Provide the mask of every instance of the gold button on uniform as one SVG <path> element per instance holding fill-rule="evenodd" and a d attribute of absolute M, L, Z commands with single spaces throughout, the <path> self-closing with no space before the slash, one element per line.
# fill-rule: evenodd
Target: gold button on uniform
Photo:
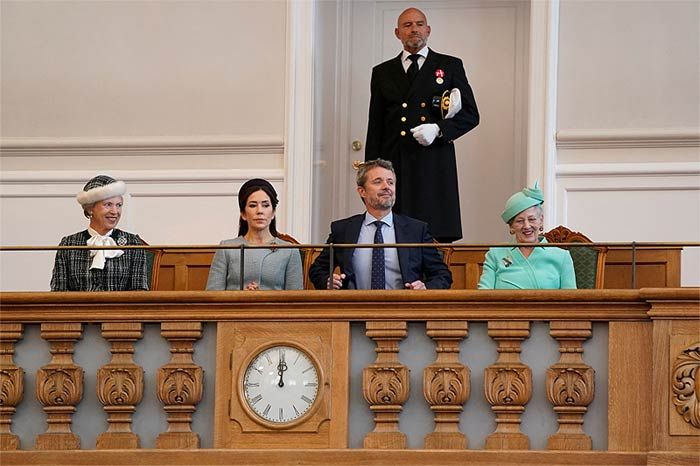
<path fill-rule="evenodd" d="M 401 121 L 404 122 L 406 121 L 406 117 L 401 117 Z"/>
<path fill-rule="evenodd" d="M 400 133 L 401 136 L 405 136 L 406 134 L 406 132 L 402 130 Z"/>
<path fill-rule="evenodd" d="M 420 108 L 424 108 L 426 107 L 426 103 L 425 102 L 421 102 L 420 106 L 422 107 Z"/>
<path fill-rule="evenodd" d="M 426 117 L 425 116 L 421 116 L 420 119 L 420 121 L 424 122 L 426 121 Z"/>
<path fill-rule="evenodd" d="M 402 107 L 405 108 L 407 108 L 408 104 L 407 106 L 407 103 L 402 103 Z"/>

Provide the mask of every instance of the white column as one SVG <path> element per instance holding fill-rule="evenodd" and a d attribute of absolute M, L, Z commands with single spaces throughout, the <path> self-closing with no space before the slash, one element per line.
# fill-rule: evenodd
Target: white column
<path fill-rule="evenodd" d="M 555 216 L 557 201 L 555 197 L 556 147 L 557 67 L 559 6 L 559 0 L 535 0 L 530 2 L 530 42 L 528 132 L 527 157 L 527 181 L 530 186 L 537 178 L 544 189 L 546 230 L 559 223 Z"/>
<path fill-rule="evenodd" d="M 302 242 L 309 242 L 311 235 L 313 152 L 313 54 L 314 26 L 313 21 L 315 1 L 297 0 L 287 0 L 287 56 L 285 148 L 285 195 L 283 201 L 285 216 L 284 231 Z"/>

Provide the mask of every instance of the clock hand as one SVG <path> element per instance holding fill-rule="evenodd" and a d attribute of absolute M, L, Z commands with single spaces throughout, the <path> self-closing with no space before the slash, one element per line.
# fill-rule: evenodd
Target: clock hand
<path fill-rule="evenodd" d="M 280 377 L 278 384 L 279 387 L 284 387 L 284 383 L 283 378 L 284 373 L 287 369 L 288 368 L 285 361 L 285 355 L 283 351 L 280 351 L 279 362 L 277 367 L 278 373 Z"/>

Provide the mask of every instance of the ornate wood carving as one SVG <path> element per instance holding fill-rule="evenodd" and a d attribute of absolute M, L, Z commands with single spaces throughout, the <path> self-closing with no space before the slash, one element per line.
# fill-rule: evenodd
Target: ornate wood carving
<path fill-rule="evenodd" d="M 484 384 L 485 396 L 496 416 L 497 427 L 495 431 L 486 438 L 485 449 L 529 449 L 529 438 L 520 431 L 520 416 L 524 412 L 526 403 L 530 400 L 532 392 L 532 378 L 531 369 L 520 361 L 521 344 L 523 340 L 529 336 L 529 329 L 530 323 L 526 321 L 488 321 L 488 333 L 498 344 L 498 358 L 495 364 L 488 367 L 484 370 Z"/>
<path fill-rule="evenodd" d="M 398 428 L 399 417 L 403 403 L 407 400 L 409 392 L 409 377 L 408 368 L 399 362 L 398 355 L 399 350 L 398 343 L 407 336 L 407 322 L 381 322 L 366 322 L 366 334 L 377 343 L 376 351 L 377 355 L 376 361 L 363 370 L 363 395 L 374 415 L 375 429 L 364 437 L 364 448 L 406 448 L 406 437 Z"/>
<path fill-rule="evenodd" d="M 700 371 L 700 340 L 686 347 L 677 357 L 673 365 L 671 377 L 672 396 L 672 400 L 677 412 L 684 420 L 695 428 L 700 430 L 700 383 L 699 379 Z"/>
<path fill-rule="evenodd" d="M 468 323 L 464 321 L 428 321 L 426 325 L 427 333 L 436 343 L 437 356 L 435 362 L 424 368 L 423 383 L 423 389 L 424 395 L 435 415 L 435 431 L 425 436 L 425 449 L 466 449 L 468 444 L 467 438 L 459 429 L 459 417 L 470 394 L 470 370 L 459 361 L 459 343 L 468 335 Z"/>
<path fill-rule="evenodd" d="M 41 337 L 50 342 L 51 361 L 37 371 L 36 395 L 48 417 L 47 422 L 48 426 L 46 432 L 37 436 L 35 445 L 35 449 L 46 450 L 80 449 L 80 438 L 71 431 L 72 415 L 76 410 L 76 406 L 82 398 L 84 372 L 82 368 L 74 364 L 72 358 L 75 342 L 82 337 L 82 323 L 42 323 L 41 328 Z"/>
<path fill-rule="evenodd" d="M 559 430 L 548 439 L 548 449 L 559 450 L 590 450 L 592 446 L 591 439 L 583 430 L 583 417 L 594 396 L 594 370 L 582 360 L 583 342 L 591 336 L 591 321 L 551 321 L 550 326 L 550 333 L 559 343 L 560 358 L 557 363 L 549 367 L 546 373 L 547 399 L 554 405 L 554 411 L 558 414 Z"/>
<path fill-rule="evenodd" d="M 170 351 L 172 355 L 170 362 L 159 369 L 157 377 L 157 396 L 164 405 L 164 409 L 168 416 L 168 428 L 166 432 L 160 434 L 156 441 L 156 447 L 166 449 L 199 448 L 199 435 L 191 431 L 192 415 L 202 397 L 203 389 L 203 368 L 193 363 L 194 342 L 202 336 L 202 326 L 200 322 L 162 322 L 161 327 L 161 335 L 168 340 L 171 346 Z"/>
<path fill-rule="evenodd" d="M 139 448 L 139 437 L 131 431 L 131 419 L 137 405 L 143 398 L 144 370 L 133 362 L 134 342 L 142 338 L 143 332 L 143 324 L 134 322 L 123 323 L 102 323 L 102 336 L 111 343 L 112 358 L 110 362 L 99 369 L 97 375 L 97 395 L 108 415 L 108 430 L 97 437 L 96 448 L 101 449 L 126 449 Z"/>
<path fill-rule="evenodd" d="M 11 431 L 12 418 L 16 410 L 16 406 L 23 400 L 24 383 L 24 370 L 13 363 L 14 344 L 23 337 L 23 325 L 19 323 L 12 323 L 0 322 L 0 451 L 20 449 L 19 437 Z"/>

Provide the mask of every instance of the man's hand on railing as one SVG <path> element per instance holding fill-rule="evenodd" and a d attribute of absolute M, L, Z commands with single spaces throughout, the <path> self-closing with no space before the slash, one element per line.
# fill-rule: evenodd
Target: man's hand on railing
<path fill-rule="evenodd" d="M 427 289 L 424 283 L 420 280 L 417 280 L 411 283 L 405 283 L 405 285 L 404 285 L 406 289 L 417 290 L 425 290 Z"/>
<path fill-rule="evenodd" d="M 327 288 L 330 289 L 341 289 L 342 287 L 342 281 L 346 278 L 346 274 L 333 274 L 333 282 L 331 287 L 330 280 L 330 278 L 327 283 Z"/>

